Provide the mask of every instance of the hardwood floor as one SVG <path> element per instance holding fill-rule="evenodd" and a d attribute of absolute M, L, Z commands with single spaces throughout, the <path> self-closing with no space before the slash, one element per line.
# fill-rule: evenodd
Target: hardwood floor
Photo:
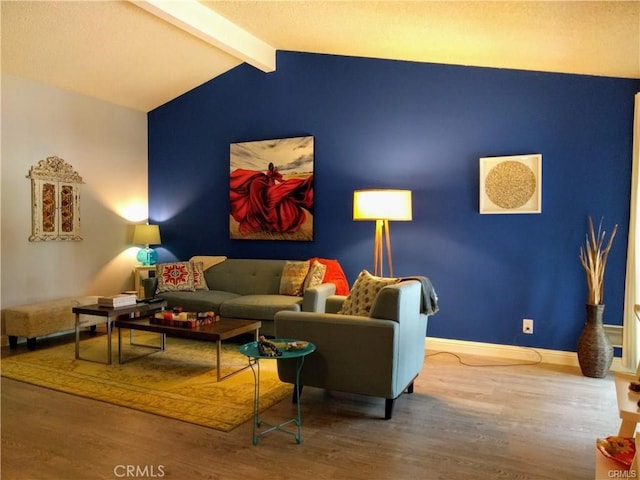
<path fill-rule="evenodd" d="M 305 388 L 302 396 L 303 444 L 297 445 L 292 437 L 275 431 L 263 438 L 257 447 L 251 444 L 251 422 L 226 433 L 1 378 L 1 479 L 6 480 L 161 478 L 181 480 L 220 479 L 351 479 L 356 480 L 489 479 L 590 480 L 594 478 L 595 438 L 616 434 L 619 426 L 613 380 L 584 378 L 577 368 L 548 365 L 470 367 L 460 364 L 452 354 L 426 356 L 424 369 L 416 381 L 414 393 L 397 399 L 392 420 L 383 420 L 385 400 Z M 277 421 L 292 416 L 295 409 L 288 398 L 268 411 L 265 418 Z M 505 363 L 500 360 L 466 356 L 464 361 L 485 364 Z"/>

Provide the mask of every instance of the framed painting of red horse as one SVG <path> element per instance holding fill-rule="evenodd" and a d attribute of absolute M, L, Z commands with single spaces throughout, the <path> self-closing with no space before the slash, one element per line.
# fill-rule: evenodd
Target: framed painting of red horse
<path fill-rule="evenodd" d="M 230 144 L 230 203 L 229 230 L 231 239 L 313 241 L 314 181 L 314 136 L 297 137 L 236 143 Z"/>

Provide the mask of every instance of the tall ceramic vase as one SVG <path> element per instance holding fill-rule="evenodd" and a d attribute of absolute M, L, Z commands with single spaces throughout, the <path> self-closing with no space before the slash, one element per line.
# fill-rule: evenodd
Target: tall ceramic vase
<path fill-rule="evenodd" d="M 603 319 L 604 305 L 600 305 L 586 304 L 586 311 L 587 318 L 582 332 L 578 340 L 577 349 L 578 360 L 583 375 L 596 378 L 602 378 L 607 375 L 613 359 L 613 348 L 604 330 L 603 323 Z"/>

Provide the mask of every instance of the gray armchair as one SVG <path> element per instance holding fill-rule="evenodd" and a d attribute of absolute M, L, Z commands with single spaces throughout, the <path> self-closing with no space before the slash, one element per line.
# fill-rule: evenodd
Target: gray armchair
<path fill-rule="evenodd" d="M 424 308 L 425 303 L 424 284 L 417 278 L 381 288 L 375 300 L 369 317 L 335 314 L 346 297 L 332 296 L 327 300 L 326 313 L 281 311 L 274 316 L 276 338 L 289 338 L 310 341 L 316 345 L 316 351 L 307 357 L 300 375 L 300 385 L 385 398 L 385 419 L 391 419 L 394 400 L 404 392 L 412 393 L 414 380 L 420 372 L 424 363 L 425 340 L 428 316 Z M 295 383 L 295 363 L 285 360 L 278 360 L 278 374 L 282 382 Z"/>

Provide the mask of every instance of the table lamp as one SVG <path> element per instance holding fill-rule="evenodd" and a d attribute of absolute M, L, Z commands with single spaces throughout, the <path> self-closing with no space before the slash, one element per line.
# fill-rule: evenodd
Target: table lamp
<path fill-rule="evenodd" d="M 383 229 L 385 233 L 386 251 L 389 271 L 389 275 L 393 277 L 393 271 L 389 227 L 388 220 L 403 221 L 412 221 L 412 211 L 411 190 L 374 189 L 370 190 L 354 190 L 353 209 L 353 220 L 372 220 L 376 221 L 374 241 L 374 275 L 383 277 L 383 248 L 382 241 Z"/>
<path fill-rule="evenodd" d="M 133 239 L 133 244 L 140 245 L 145 245 L 145 248 L 140 249 L 136 257 L 139 262 L 144 266 L 148 266 L 156 264 L 157 260 L 157 254 L 155 250 L 149 247 L 150 244 L 157 245 L 161 244 L 159 225 L 137 224 L 134 228 Z"/>

